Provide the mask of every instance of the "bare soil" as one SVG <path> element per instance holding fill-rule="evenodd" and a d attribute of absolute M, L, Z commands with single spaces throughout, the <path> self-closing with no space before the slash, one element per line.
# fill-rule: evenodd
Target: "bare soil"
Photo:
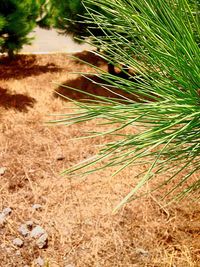
<path fill-rule="evenodd" d="M 6 172 L 0 176 L 0 211 L 7 206 L 13 210 L 4 227 L 0 227 L 0 266 L 13 267 L 36 266 L 35 259 L 40 256 L 45 262 L 45 266 L 58 267 L 91 267 L 144 267 L 196 267 L 200 266 L 200 202 L 192 202 L 188 200 L 165 207 L 165 201 L 161 202 L 158 195 L 150 196 L 129 203 L 116 214 L 112 213 L 113 209 L 135 184 L 133 177 L 140 170 L 134 167 L 127 169 L 115 177 L 111 177 L 113 169 L 102 170 L 85 178 L 77 176 L 70 178 L 59 174 L 65 169 L 93 155 L 106 140 L 106 137 L 78 140 L 74 138 L 83 136 L 85 131 L 100 127 L 93 121 L 67 127 L 47 124 L 52 118 L 49 114 L 68 113 L 73 108 L 73 104 L 55 95 L 55 90 L 60 90 L 60 84 L 74 85 L 100 93 L 89 81 L 69 72 L 77 71 L 90 72 L 89 67 L 71 58 L 67 54 L 20 56 L 12 63 L 3 58 L 0 67 L 0 167 L 6 167 Z M 39 249 L 33 240 L 21 237 L 18 231 L 19 226 L 27 220 L 31 220 L 45 229 L 49 236 L 48 246 L 43 249 Z M 86 52 L 78 55 L 106 69 L 105 63 Z M 24 239 L 24 244 L 20 249 L 13 245 L 13 239 L 18 237 Z M 82 96 L 66 89 L 65 95 L 76 99 Z M 36 211 L 31 207 L 35 204 L 40 204 L 43 209 Z M 139 168 L 145 169 L 145 165 Z"/>

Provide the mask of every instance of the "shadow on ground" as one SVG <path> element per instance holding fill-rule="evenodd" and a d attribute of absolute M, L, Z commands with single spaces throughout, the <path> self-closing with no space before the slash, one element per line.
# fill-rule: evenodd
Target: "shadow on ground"
<path fill-rule="evenodd" d="M 106 64 L 108 62 L 99 56 L 95 54 L 93 53 L 95 52 L 89 51 L 84 51 L 82 52 L 75 53 L 73 54 L 74 60 L 74 62 L 80 64 L 84 64 L 88 63 L 94 66 L 100 67 L 101 66 Z"/>
<path fill-rule="evenodd" d="M 123 100 L 128 98 L 130 100 L 139 101 L 138 97 L 136 96 L 122 91 L 117 88 L 112 87 L 108 85 L 102 85 L 104 82 L 101 78 L 94 75 L 89 75 L 85 77 L 81 76 L 77 78 L 72 80 L 69 80 L 58 87 L 54 94 L 55 96 L 60 97 L 66 97 L 70 99 L 77 100 L 81 101 L 89 99 L 96 99 L 95 96 L 105 97 L 110 98 L 114 98 L 119 99 L 119 102 Z M 77 89 L 83 91 L 81 92 L 77 91 L 72 88 Z M 87 95 L 90 94 L 92 95 Z"/>
<path fill-rule="evenodd" d="M 13 109 L 17 110 L 21 112 L 27 112 L 29 107 L 32 108 L 34 105 L 36 101 L 35 99 L 26 95 L 22 94 L 12 94 L 6 89 L 0 87 L 0 107 L 4 107 L 6 109 Z"/>
<path fill-rule="evenodd" d="M 17 55 L 14 60 L 9 60 L 8 57 L 1 57 L 0 60 L 0 79 L 2 79 L 6 80 L 14 78 L 15 79 L 21 79 L 30 76 L 35 76 L 39 75 L 43 73 L 52 72 L 57 72 L 61 70 L 61 68 L 52 63 L 49 63 L 45 65 L 40 65 L 38 64 L 36 59 L 37 59 L 35 55 Z"/>

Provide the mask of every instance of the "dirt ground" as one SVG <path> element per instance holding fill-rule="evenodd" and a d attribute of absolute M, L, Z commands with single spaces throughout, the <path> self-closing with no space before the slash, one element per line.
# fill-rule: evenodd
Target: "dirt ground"
<path fill-rule="evenodd" d="M 58 84 L 64 83 L 71 86 L 75 85 L 90 91 L 94 89 L 96 93 L 101 93 L 87 80 L 69 72 L 75 71 L 90 71 L 87 66 L 71 58 L 66 54 L 56 54 L 54 55 L 21 56 L 15 62 L 9 63 L 4 59 L 0 64 L 0 168 L 7 168 L 1 173 L 0 186 L 0 211 L 9 206 L 13 211 L 8 216 L 5 224 L 0 226 L 0 266 L 5 267 L 45 266 L 54 267 L 143 267 L 200 267 L 200 203 L 187 200 L 179 203 L 164 207 L 165 203 L 160 201 L 158 195 L 149 196 L 130 203 L 113 215 L 113 209 L 135 184 L 133 177 L 139 170 L 133 167 L 125 170 L 117 176 L 111 177 L 112 169 L 102 170 L 85 178 L 76 176 L 72 178 L 60 175 L 61 171 L 93 155 L 100 145 L 105 142 L 107 138 L 79 139 L 74 138 L 82 136 L 87 131 L 98 127 L 95 121 L 85 123 L 68 127 L 47 124 L 51 118 L 50 114 L 67 113 L 73 108 L 72 104 L 55 95 L 54 90 L 61 90 Z M 48 235 L 48 244 L 42 249 L 38 247 L 34 239 L 20 235 L 19 230 L 20 225 L 29 220 L 44 228 Z M 91 62 L 106 68 L 105 63 L 83 51 L 79 56 Z M 65 95 L 74 98 L 81 98 L 80 94 L 65 89 Z M 16 238 L 20 238 L 24 243 L 20 248 L 12 242 Z M 33 204 L 41 204 L 40 209 L 33 209 Z M 44 262 L 36 262 L 39 256 Z"/>

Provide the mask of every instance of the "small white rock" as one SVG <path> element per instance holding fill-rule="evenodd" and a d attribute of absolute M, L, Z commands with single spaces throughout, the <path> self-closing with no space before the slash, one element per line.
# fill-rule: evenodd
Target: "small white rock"
<path fill-rule="evenodd" d="M 56 159 L 57 161 L 61 161 L 65 159 L 65 156 L 61 154 L 59 155 L 57 155 Z"/>
<path fill-rule="evenodd" d="M 0 175 L 4 175 L 4 174 L 7 169 L 6 167 L 0 167 Z"/>
<path fill-rule="evenodd" d="M 149 252 L 145 250 L 142 248 L 137 248 L 136 251 L 136 253 L 140 255 L 145 257 L 149 256 Z"/>
<path fill-rule="evenodd" d="M 48 235 L 49 234 L 45 233 L 41 235 L 36 242 L 36 245 L 41 249 L 47 246 L 48 240 Z"/>
<path fill-rule="evenodd" d="M 6 216 L 10 215 L 12 213 L 12 209 L 9 207 L 5 208 L 4 208 L 2 212 L 2 214 L 4 214 Z"/>
<path fill-rule="evenodd" d="M 26 224 L 22 224 L 19 228 L 18 230 L 21 235 L 23 236 L 27 236 L 31 233 L 30 232 Z"/>
<path fill-rule="evenodd" d="M 22 247 L 24 243 L 22 239 L 18 238 L 15 238 L 13 241 L 13 245 L 17 246 L 18 247 Z"/>
<path fill-rule="evenodd" d="M 21 256 L 21 253 L 18 249 L 16 252 L 16 256 Z"/>
<path fill-rule="evenodd" d="M 33 238 L 38 238 L 47 232 L 45 232 L 45 231 L 41 226 L 37 225 L 38 226 L 34 227 L 30 233 L 30 237 Z"/>
<path fill-rule="evenodd" d="M 40 257 L 39 257 L 35 260 L 35 264 L 38 266 L 44 266 L 44 260 Z"/>
<path fill-rule="evenodd" d="M 75 265 L 71 264 L 69 264 L 64 267 L 75 267 Z"/>
<path fill-rule="evenodd" d="M 4 226 L 6 222 L 6 218 L 5 214 L 1 213 L 0 214 L 0 227 Z"/>
<path fill-rule="evenodd" d="M 38 204 L 35 204 L 31 207 L 35 210 L 38 211 L 42 210 L 42 205 Z"/>

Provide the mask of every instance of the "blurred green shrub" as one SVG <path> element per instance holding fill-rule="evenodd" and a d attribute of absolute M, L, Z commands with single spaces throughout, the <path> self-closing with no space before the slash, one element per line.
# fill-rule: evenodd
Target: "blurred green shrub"
<path fill-rule="evenodd" d="M 0 52 L 7 53 L 11 59 L 14 57 L 14 53 L 18 51 L 22 48 L 24 44 L 28 44 L 31 42 L 31 38 L 28 37 L 28 34 L 33 30 L 36 25 L 36 21 L 39 15 L 40 9 L 40 1 L 34 0 L 22 0 L 24 1 L 16 0 L 0 0 L 0 41 L 1 39 L 0 48 Z"/>

